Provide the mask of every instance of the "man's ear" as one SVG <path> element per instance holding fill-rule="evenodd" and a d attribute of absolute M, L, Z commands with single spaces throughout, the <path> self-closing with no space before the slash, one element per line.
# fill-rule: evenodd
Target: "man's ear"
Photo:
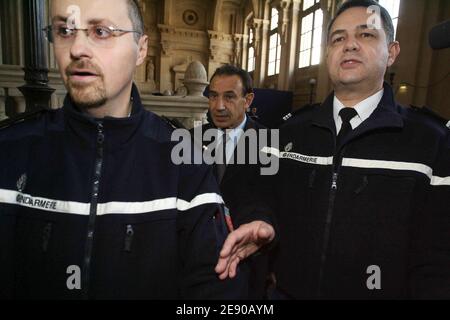
<path fill-rule="evenodd" d="M 395 41 L 390 44 L 388 49 L 389 53 L 388 60 L 388 67 L 392 66 L 395 62 L 397 58 L 401 51 L 399 42 Z"/>
<path fill-rule="evenodd" d="M 250 93 L 248 94 L 247 94 L 245 98 L 246 100 L 246 108 L 249 108 L 252 104 L 255 96 L 254 93 Z"/>
<path fill-rule="evenodd" d="M 139 66 L 144 63 L 147 57 L 148 47 L 148 37 L 147 35 L 143 35 L 140 39 L 138 45 L 138 60 L 137 58 L 136 66 Z"/>

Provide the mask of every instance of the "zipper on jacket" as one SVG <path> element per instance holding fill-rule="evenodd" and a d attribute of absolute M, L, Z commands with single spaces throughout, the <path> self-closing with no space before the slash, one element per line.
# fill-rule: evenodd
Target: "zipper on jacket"
<path fill-rule="evenodd" d="M 323 245 L 321 255 L 321 261 L 319 274 L 318 291 L 318 298 L 321 298 L 322 294 L 322 287 L 324 272 L 325 265 L 327 257 L 327 253 L 329 245 L 329 241 L 331 229 L 331 225 L 333 217 L 336 194 L 338 187 L 339 175 L 340 169 L 342 165 L 342 161 L 345 148 L 344 148 L 339 152 L 336 145 L 335 150 L 336 148 L 335 156 L 333 160 L 333 170 L 329 200 L 329 202 L 326 219 L 325 226 L 323 241 Z"/>
<path fill-rule="evenodd" d="M 91 198 L 90 209 L 86 242 L 83 262 L 82 285 L 82 292 L 84 300 L 89 298 L 90 275 L 95 229 L 95 223 L 96 219 L 99 190 L 103 162 L 104 140 L 105 140 L 103 123 L 98 121 L 97 126 L 96 157 L 95 164 L 95 170 Z"/>
<path fill-rule="evenodd" d="M 48 247 L 51 236 L 53 224 L 50 222 L 48 222 L 45 226 L 43 230 L 42 241 L 42 250 L 44 253 L 48 251 Z"/>
<path fill-rule="evenodd" d="M 133 240 L 134 234 L 134 230 L 132 225 L 127 225 L 126 232 L 124 247 L 124 251 L 129 252 L 131 252 L 131 248 Z"/>

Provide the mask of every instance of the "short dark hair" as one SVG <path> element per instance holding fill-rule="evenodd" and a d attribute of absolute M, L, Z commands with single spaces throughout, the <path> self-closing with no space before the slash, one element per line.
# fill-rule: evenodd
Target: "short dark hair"
<path fill-rule="evenodd" d="M 246 71 L 233 65 L 227 64 L 223 66 L 218 68 L 215 72 L 211 78 L 211 83 L 215 77 L 222 76 L 232 76 L 237 75 L 241 79 L 243 87 L 243 96 L 247 95 L 248 94 L 253 93 L 253 81 L 249 73 Z"/>
<path fill-rule="evenodd" d="M 141 34 L 135 34 L 135 39 L 137 43 L 143 34 L 144 36 L 144 24 L 142 12 L 139 4 L 138 0 L 127 0 L 128 4 L 128 14 L 133 26 L 133 30 L 138 32 Z"/>
<path fill-rule="evenodd" d="M 343 3 L 339 8 L 335 16 L 331 21 L 328 27 L 327 41 L 329 38 L 331 29 L 335 22 L 338 17 L 344 12 L 351 8 L 358 7 L 363 7 L 367 8 L 371 6 L 377 6 L 380 10 L 381 18 L 388 42 L 388 44 L 392 43 L 395 39 L 394 40 L 395 31 L 391 17 L 387 10 L 376 1 L 372 0 L 348 0 Z"/>

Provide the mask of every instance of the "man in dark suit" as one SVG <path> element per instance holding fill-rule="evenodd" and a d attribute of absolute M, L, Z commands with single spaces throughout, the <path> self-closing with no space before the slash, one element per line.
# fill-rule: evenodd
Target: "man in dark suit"
<path fill-rule="evenodd" d="M 262 232 L 267 234 L 268 241 L 275 235 L 273 229 L 270 224 L 270 219 L 265 216 L 248 215 L 249 195 L 255 188 L 254 184 L 260 172 L 260 166 L 253 156 L 258 156 L 260 148 L 258 139 L 259 131 L 266 128 L 247 116 L 246 112 L 252 103 L 254 98 L 252 79 L 246 71 L 231 65 L 226 65 L 216 70 L 211 79 L 209 94 L 209 115 L 210 123 L 202 126 L 202 134 L 211 129 L 217 131 L 212 135 L 216 141 L 216 150 L 221 156 L 216 155 L 216 159 L 223 159 L 223 161 L 217 161 L 214 165 L 214 170 L 224 201 L 230 229 L 254 226 Z M 263 254 L 256 257 L 252 257 L 250 261 L 250 299 L 261 299 L 264 295 L 267 261 L 267 256 Z M 205 148 L 211 147 L 211 141 L 202 141 Z"/>

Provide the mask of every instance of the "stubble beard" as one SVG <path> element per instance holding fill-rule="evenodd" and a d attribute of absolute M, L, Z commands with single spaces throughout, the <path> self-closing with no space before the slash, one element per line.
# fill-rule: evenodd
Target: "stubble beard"
<path fill-rule="evenodd" d="M 104 82 L 104 78 L 100 68 L 89 61 L 83 60 L 75 61 L 70 64 L 65 71 L 67 78 L 67 82 L 66 86 L 69 94 L 73 102 L 81 109 L 86 110 L 99 108 L 106 104 L 107 100 L 106 88 Z M 82 83 L 75 81 L 73 81 L 70 75 L 76 69 L 88 70 L 97 76 L 96 77 L 95 81 L 87 83 Z"/>
<path fill-rule="evenodd" d="M 107 100 L 106 94 L 106 90 L 104 85 L 102 79 L 97 79 L 94 84 L 84 85 L 73 83 L 69 80 L 68 83 L 68 88 L 69 94 L 76 105 L 80 108 L 86 110 L 99 108 L 106 104 Z"/>

